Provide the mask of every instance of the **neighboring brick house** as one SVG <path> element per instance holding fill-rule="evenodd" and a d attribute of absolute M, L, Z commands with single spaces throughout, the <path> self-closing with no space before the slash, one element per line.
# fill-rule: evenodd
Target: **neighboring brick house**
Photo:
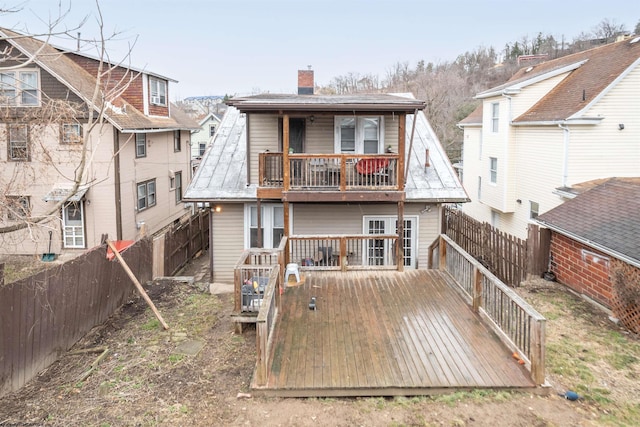
<path fill-rule="evenodd" d="M 619 318 L 631 329 L 640 332 L 640 178 L 614 178 L 601 181 L 588 183 L 591 188 L 581 193 L 574 198 L 538 217 L 537 222 L 551 230 L 551 269 L 559 282 L 613 310 L 615 316 Z"/>
<path fill-rule="evenodd" d="M 527 238 L 528 224 L 539 215 L 561 204 L 575 195 L 574 186 L 578 183 L 611 177 L 632 177 L 638 175 L 640 160 L 640 36 L 522 68 L 506 83 L 477 94 L 475 98 L 481 101 L 479 107 L 459 124 L 464 129 L 463 184 L 472 201 L 461 206 L 463 211 L 477 220 L 487 222 L 503 231 L 521 238 Z"/>
<path fill-rule="evenodd" d="M 113 239 L 134 240 L 143 224 L 149 233 L 153 233 L 171 224 L 190 212 L 182 201 L 182 194 L 190 180 L 190 132 L 198 125 L 169 102 L 171 79 L 157 74 L 115 64 L 102 63 L 96 58 L 55 48 L 39 40 L 0 28 L 0 48 L 4 68 L 0 73 L 1 144 L 7 148 L 0 150 L 0 185 L 2 189 L 0 225 L 0 254 L 76 253 L 99 244 L 104 234 Z M 27 223 L 27 228 L 8 232 Z"/>

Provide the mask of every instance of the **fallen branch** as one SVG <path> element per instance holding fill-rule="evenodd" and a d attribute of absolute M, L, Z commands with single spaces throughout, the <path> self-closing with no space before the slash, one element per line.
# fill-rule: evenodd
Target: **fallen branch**
<path fill-rule="evenodd" d="M 140 294 L 154 313 L 166 331 L 170 328 L 165 322 L 161 315 L 133 273 L 124 260 L 115 246 L 110 240 L 106 240 L 107 245 L 109 246 L 120 263 L 133 282 L 136 288 Z"/>
<path fill-rule="evenodd" d="M 95 347 L 93 348 L 81 349 L 69 352 L 68 354 L 73 355 L 98 352 L 103 352 L 108 349 L 106 348 L 108 347 Z"/>
<path fill-rule="evenodd" d="M 91 365 L 90 368 L 79 377 L 78 381 L 81 382 L 87 379 L 93 372 L 97 367 L 102 360 L 107 356 L 108 352 L 108 348 L 104 348 L 102 352 Z"/>

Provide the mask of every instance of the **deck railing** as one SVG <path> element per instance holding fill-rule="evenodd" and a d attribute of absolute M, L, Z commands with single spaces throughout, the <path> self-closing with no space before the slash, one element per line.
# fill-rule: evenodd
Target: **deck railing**
<path fill-rule="evenodd" d="M 533 379 L 537 384 L 543 384 L 545 380 L 545 318 L 540 314 L 517 294 L 462 249 L 446 235 L 441 235 L 436 243 L 432 244 L 429 248 L 429 259 L 434 261 L 434 265 L 441 270 L 446 270 L 455 280 L 467 296 L 474 310 L 489 320 L 491 325 L 505 343 L 523 360 Z"/>
<path fill-rule="evenodd" d="M 336 191 L 371 190 L 400 190 L 400 172 L 398 166 L 399 154 L 360 154 L 356 155 L 338 154 L 289 154 L 289 190 L 332 190 Z M 283 153 L 271 152 L 267 152 L 259 154 L 259 182 L 261 187 L 284 188 L 285 173 L 283 161 Z"/>
<path fill-rule="evenodd" d="M 272 271 L 275 266 L 279 266 L 282 272 L 284 268 L 284 249 L 286 245 L 287 239 L 283 238 L 280 243 L 279 247 L 275 249 L 253 249 L 245 250 L 236 264 L 234 271 L 234 287 L 235 303 L 234 308 L 236 313 L 245 312 L 258 312 L 263 301 L 265 290 L 268 285 L 268 281 Z"/>
<path fill-rule="evenodd" d="M 297 235 L 289 237 L 289 258 L 290 262 L 299 264 L 302 269 L 317 270 L 337 270 L 392 269 L 397 269 L 395 249 L 398 235 L 380 235 L 362 234 L 358 235 Z"/>
<path fill-rule="evenodd" d="M 270 350 L 273 339 L 273 334 L 279 308 L 280 290 L 282 283 L 282 277 L 281 270 L 279 265 L 275 265 L 271 270 L 268 280 L 268 284 L 264 292 L 256 323 L 256 330 L 257 360 L 255 377 L 256 385 L 261 386 L 266 385 L 268 376 L 268 367 L 270 363 Z"/>

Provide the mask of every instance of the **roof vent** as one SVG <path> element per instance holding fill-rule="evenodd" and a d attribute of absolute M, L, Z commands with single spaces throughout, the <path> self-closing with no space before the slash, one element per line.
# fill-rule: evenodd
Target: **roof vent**
<path fill-rule="evenodd" d="M 632 44 L 636 43 L 640 41 L 640 37 L 636 37 L 630 41 L 630 44 Z"/>

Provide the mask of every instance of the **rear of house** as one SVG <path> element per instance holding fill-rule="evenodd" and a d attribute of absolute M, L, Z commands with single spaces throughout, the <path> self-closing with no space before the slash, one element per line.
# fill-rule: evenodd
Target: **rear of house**
<path fill-rule="evenodd" d="M 228 110 L 185 196 L 190 201 L 209 202 L 212 210 L 212 259 L 215 281 L 233 281 L 233 269 L 244 248 L 277 248 L 283 235 L 288 237 L 287 260 L 303 267 L 330 269 L 379 268 L 396 269 L 426 267 L 426 249 L 440 232 L 440 204 L 462 202 L 468 199 L 422 111 L 424 103 L 407 96 L 381 95 L 328 96 L 308 94 L 288 95 L 265 95 L 232 99 Z M 306 70 L 301 72 L 299 82 L 304 82 Z"/>

